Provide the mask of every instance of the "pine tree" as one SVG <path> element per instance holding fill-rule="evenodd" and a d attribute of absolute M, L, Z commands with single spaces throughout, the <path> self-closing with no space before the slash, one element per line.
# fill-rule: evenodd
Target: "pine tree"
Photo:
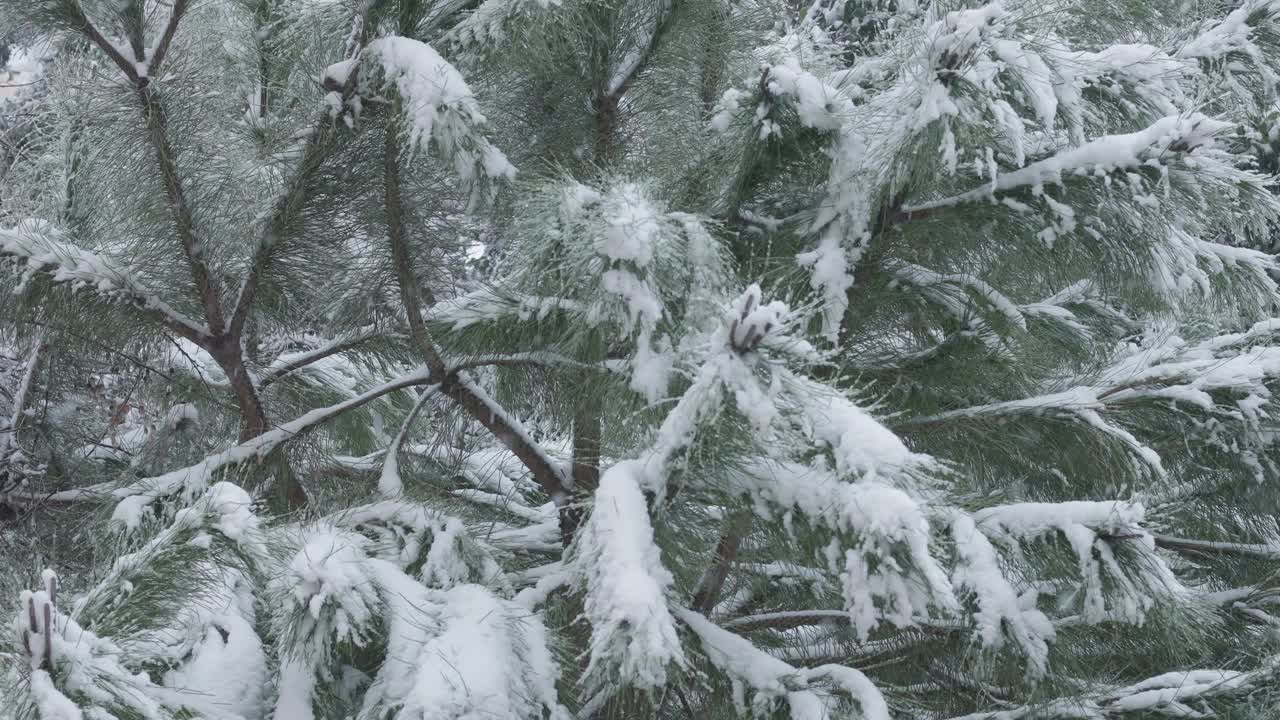
<path fill-rule="evenodd" d="M 1280 70 L 1280 0 L 818 1 L 807 7 L 765 0 L 361 0 L 2 0 L 0 13 L 55 50 L 39 107 L 0 193 L 4 333 L 12 355 L 7 432 L 0 436 L 0 522 L 32 552 L 6 551 L 5 574 L 24 584 L 0 659 L 0 718 L 7 720 L 419 720 L 453 718 L 1270 718 L 1280 712 L 1276 560 L 1280 555 L 1273 391 L 1280 368 L 1277 261 L 1264 251 L 1280 212 L 1266 149 Z"/>

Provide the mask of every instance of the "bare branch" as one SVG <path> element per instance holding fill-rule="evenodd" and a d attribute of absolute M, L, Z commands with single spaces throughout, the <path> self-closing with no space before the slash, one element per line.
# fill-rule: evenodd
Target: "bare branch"
<path fill-rule="evenodd" d="M 749 510 L 740 510 L 733 513 L 726 521 L 724 530 L 717 544 L 712 566 L 704 573 L 699 582 L 693 600 L 692 609 L 705 614 L 714 608 L 720 597 L 725 581 L 736 559 L 742 538 L 749 529 L 752 517 Z"/>
<path fill-rule="evenodd" d="M 180 21 L 188 6 L 188 0 L 175 0 L 170 18 L 158 44 L 152 56 L 149 60 L 149 76 L 154 77 L 158 75 L 170 47 Z"/>
<path fill-rule="evenodd" d="M 104 52 L 107 56 L 124 74 L 132 84 L 137 85 L 140 79 L 135 63 L 126 58 L 113 43 L 106 39 L 93 24 L 77 2 L 74 7 L 77 14 L 81 32 L 92 42 Z"/>
<path fill-rule="evenodd" d="M 1162 548 L 1182 553 L 1195 553 L 1209 555 L 1220 555 L 1252 557 L 1272 560 L 1280 558 L 1280 546 L 1269 544 L 1249 544 L 1177 538 L 1167 536 L 1153 535 L 1156 546 Z"/>

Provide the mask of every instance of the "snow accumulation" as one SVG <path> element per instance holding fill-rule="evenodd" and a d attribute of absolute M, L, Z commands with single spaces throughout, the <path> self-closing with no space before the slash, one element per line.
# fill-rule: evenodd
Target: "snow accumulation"
<path fill-rule="evenodd" d="M 331 528 L 315 528 L 282 581 L 291 588 L 292 601 L 306 613 L 275 711 L 289 710 L 291 717 L 313 717 L 313 696 L 318 663 L 338 639 L 365 646 L 376 639 L 370 632 L 375 615 L 385 626 L 385 660 L 368 688 L 361 713 L 377 717 L 392 709 L 428 720 L 444 720 L 461 717 L 542 717 L 544 712 L 559 720 L 567 720 L 567 713 L 558 703 L 554 686 L 559 672 L 550 655 L 545 627 L 525 606 L 501 598 L 479 585 L 461 583 L 445 590 L 428 587 L 404 574 L 395 564 L 368 556 L 369 543 L 361 536 Z"/>
<path fill-rule="evenodd" d="M 1032 540 L 1054 532 L 1066 539 L 1076 554 L 1084 585 L 1083 616 L 1088 622 L 1098 622 L 1108 619 L 1139 624 L 1154 601 L 1149 592 L 1176 592 L 1181 587 L 1164 561 L 1155 552 L 1154 540 L 1141 525 L 1146 515 L 1142 503 L 1114 501 L 1071 501 L 1058 503 L 1020 503 L 983 509 L 973 514 L 977 527 L 997 539 L 1015 546 L 1019 541 Z M 1101 537 L 1105 536 L 1130 539 L 1129 546 L 1144 554 L 1141 570 L 1142 583 L 1135 582 L 1119 565 L 1110 546 Z M 1114 588 L 1112 606 L 1108 607 L 1103 594 L 1103 571 L 1109 575 Z"/>
<path fill-rule="evenodd" d="M 124 301 L 162 314 L 174 322 L 200 334 L 208 332 L 201 325 L 187 318 L 166 304 L 126 269 L 122 269 L 106 257 L 90 252 L 65 241 L 60 230 L 43 220 L 22 220 L 14 228 L 0 229 L 0 252 L 28 266 L 22 281 L 24 285 L 38 272 L 47 274 L 56 282 L 69 284 L 75 288 L 90 288 L 106 297 Z"/>
<path fill-rule="evenodd" d="M 507 37 L 508 24 L 523 16 L 560 5 L 560 0 L 485 0 L 449 32 L 448 39 L 464 47 L 489 43 L 502 43 Z"/>
<path fill-rule="evenodd" d="M 601 477 L 592 512 L 576 540 L 574 565 L 578 573 L 577 581 L 586 587 L 585 613 L 591 625 L 590 661 L 587 670 L 588 676 L 608 671 L 605 665 L 615 662 L 622 682 L 646 689 L 665 685 L 668 665 L 683 666 L 686 662 L 667 600 L 673 578 L 664 566 L 655 543 L 646 500 L 642 490 L 644 469 L 640 461 L 626 460 L 613 464 Z"/>
<path fill-rule="evenodd" d="M 185 626 L 154 633 L 151 645 L 134 643 L 124 647 L 85 628 L 73 616 L 59 611 L 56 602 L 57 579 L 51 570 L 43 574 L 44 590 L 21 593 L 22 610 L 14 622 L 30 664 L 31 696 L 39 717 L 50 720 L 90 720 L 121 716 L 152 718 L 169 717 L 172 713 L 193 710 L 207 712 L 218 718 L 232 712 L 248 716 L 260 711 L 265 675 L 265 656 L 252 625 L 252 608 L 231 582 L 223 585 L 199 607 L 191 608 L 181 619 Z M 131 672 L 121 661 L 141 651 L 174 667 L 165 674 L 163 686 L 153 683 L 146 674 Z M 55 667 L 60 681 L 55 685 L 50 673 Z"/>
<path fill-rule="evenodd" d="M 1006 631 L 1018 643 L 1028 661 L 1028 667 L 1033 676 L 1044 676 L 1048 662 L 1048 644 L 1056 637 L 1052 622 L 1035 607 L 1036 593 L 1033 588 L 1019 595 L 1001 571 L 999 557 L 995 549 L 970 516 L 956 512 L 951 528 L 959 563 L 952 576 L 956 588 L 976 594 L 978 609 L 976 616 L 977 633 L 985 646 L 997 648 L 1003 645 Z"/>
<path fill-rule="evenodd" d="M 1171 147 L 1183 147 L 1187 153 L 1203 146 L 1214 146 L 1218 136 L 1234 127 L 1229 123 L 1195 113 L 1190 115 L 1175 115 L 1159 119 L 1145 129 L 1133 133 L 1105 136 L 1010 172 L 999 175 L 989 186 L 947 198 L 903 207 L 903 212 L 915 212 L 942 207 L 948 207 L 989 197 L 996 192 L 1022 187 L 1030 187 L 1039 194 L 1047 184 L 1061 184 L 1063 175 L 1101 175 L 1118 169 L 1139 167 L 1171 151 Z"/>
<path fill-rule="evenodd" d="M 758 512 L 766 516 L 795 511 L 848 537 L 856 538 L 854 547 L 842 548 L 837 536 L 826 551 L 828 570 L 840 577 L 845 600 L 856 631 L 864 639 L 885 620 L 899 627 L 914 625 L 919 617 L 927 617 L 929 607 L 956 608 L 957 604 L 950 580 L 929 550 L 930 527 L 923 507 L 906 492 L 874 481 L 847 482 L 819 467 L 780 462 L 757 467 L 737 477 L 738 489 L 755 500 Z M 890 557 L 903 559 L 896 562 L 884 562 Z"/>
<path fill-rule="evenodd" d="M 428 44 L 401 36 L 387 36 L 369 42 L 359 57 L 359 61 L 377 63 L 381 71 L 383 88 L 394 88 L 403 102 L 407 137 L 411 147 L 426 152 L 433 142 L 446 158 L 452 161 L 456 174 L 465 181 L 477 180 L 477 172 L 488 178 L 514 178 L 516 170 L 503 153 L 491 144 L 478 130 L 487 123 L 472 92 L 459 71 Z M 355 69 L 355 61 L 345 60 L 326 68 L 322 76 L 335 82 L 346 80 Z"/>
<path fill-rule="evenodd" d="M 817 686 L 823 681 L 853 698 L 859 705 L 865 720 L 889 720 L 890 716 L 887 705 L 881 693 L 869 679 L 858 670 L 841 666 L 827 665 L 811 668 L 797 668 L 757 648 L 747 639 L 721 628 L 698 613 L 680 608 L 677 613 L 680 620 L 696 634 L 710 661 L 730 677 L 735 703 L 740 713 L 747 713 L 746 692 L 748 688 L 754 693 L 753 704 L 755 708 L 767 708 L 774 699 L 784 698 L 789 706 L 792 720 L 827 720 L 830 701 L 827 691 Z"/>
<path fill-rule="evenodd" d="M 1257 59 L 1261 54 L 1259 48 L 1251 41 L 1257 26 L 1248 22 L 1251 16 L 1259 14 L 1274 22 L 1280 14 L 1280 7 L 1272 0 L 1246 0 L 1221 20 L 1207 22 L 1204 31 L 1182 47 L 1177 53 L 1177 57 L 1191 59 L 1218 59 L 1233 53 L 1245 54 Z"/>

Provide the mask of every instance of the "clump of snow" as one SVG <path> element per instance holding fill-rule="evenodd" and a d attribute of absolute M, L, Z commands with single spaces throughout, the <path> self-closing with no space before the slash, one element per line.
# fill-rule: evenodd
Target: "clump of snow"
<path fill-rule="evenodd" d="M 958 607 L 950 581 L 929 549 L 929 524 L 921 505 L 904 491 L 874 481 L 844 482 L 823 468 L 783 462 L 757 466 L 736 479 L 737 489 L 749 496 L 761 515 L 797 510 L 812 522 L 819 522 L 838 533 L 825 552 L 829 570 L 841 578 L 842 588 L 855 631 L 864 639 L 885 620 L 901 627 L 913 625 L 921 617 L 927 617 L 931 606 L 949 610 Z M 851 547 L 841 547 L 841 536 L 854 539 Z"/>
<path fill-rule="evenodd" d="M 363 537 L 322 525 L 314 530 L 292 563 L 284 584 L 290 588 L 294 604 L 305 613 L 291 639 L 276 713 L 290 712 L 301 718 L 312 717 L 315 682 L 324 677 L 319 664 L 336 641 L 347 641 L 364 648 L 375 638 L 366 631 L 375 617 L 385 628 L 385 658 L 363 698 L 362 716 L 381 717 L 391 711 L 431 720 L 465 717 L 540 718 L 568 719 L 554 691 L 559 672 L 550 654 L 545 627 L 525 606 L 500 598 L 480 585 L 461 583 L 444 591 L 426 586 L 405 574 L 396 564 L 369 555 L 372 547 Z"/>
<path fill-rule="evenodd" d="M 1248 21 L 1252 18 L 1274 22 L 1280 14 L 1280 8 L 1271 0 L 1246 0 L 1222 19 L 1208 21 L 1202 33 L 1195 37 L 1180 48 L 1177 53 L 1178 58 L 1205 60 L 1220 59 L 1232 54 L 1239 54 L 1259 58 L 1263 51 L 1251 40 L 1258 27 Z"/>
<path fill-rule="evenodd" d="M 646 499 L 641 491 L 644 469 L 641 461 L 629 460 L 614 464 L 601 476 L 590 517 L 580 531 L 575 544 L 573 565 L 579 582 L 586 586 L 585 614 L 591 625 L 590 658 L 586 673 L 591 676 L 616 668 L 618 682 L 642 688 L 657 688 L 666 683 L 668 665 L 684 666 L 685 659 L 667 600 L 673 578 L 664 565 L 654 539 Z"/>
<path fill-rule="evenodd" d="M 911 452 L 900 438 L 873 417 L 870 413 L 833 391 L 815 390 L 813 400 L 804 404 L 802 408 L 809 421 L 812 432 L 832 449 L 839 475 L 852 474 L 866 480 L 892 479 L 909 470 L 933 467 L 937 463 L 929 456 Z"/>
<path fill-rule="evenodd" d="M 387 583 L 387 604 L 391 617 L 387 658 L 364 699 L 364 713 L 379 717 L 383 711 L 394 708 L 398 713 L 429 720 L 470 717 L 568 720 L 569 716 L 557 700 L 555 682 L 559 674 L 548 649 L 546 631 L 539 618 L 475 585 L 461 585 L 443 593 L 431 592 L 398 583 Z"/>
<path fill-rule="evenodd" d="M 654 245 L 660 232 L 663 213 L 651 203 L 641 187 L 634 183 L 625 183 L 610 189 L 603 201 L 603 210 L 606 221 L 606 231 L 595 240 L 598 253 L 614 261 L 623 260 L 634 262 L 637 267 L 644 268 L 653 257 Z"/>
<path fill-rule="evenodd" d="M 367 567 L 367 540 L 353 533 L 321 529 L 314 532 L 290 563 L 288 579 L 294 602 L 306 611 L 302 633 L 306 636 L 315 636 L 360 644 L 364 641 L 377 607 L 381 604 Z"/>
<path fill-rule="evenodd" d="M 409 143 L 414 147 L 425 151 L 432 142 L 452 161 L 456 172 L 465 181 L 475 180 L 477 171 L 491 178 L 513 178 L 517 170 L 477 130 L 487 123 L 470 89 L 459 71 L 427 44 L 406 37 L 388 36 L 369 42 L 360 58 L 378 63 L 381 67 L 384 86 L 395 88 L 403 102 Z"/>
<path fill-rule="evenodd" d="M 986 647 L 998 648 L 1003 645 L 1006 632 L 1017 642 L 1027 659 L 1029 673 L 1035 677 L 1043 676 L 1047 669 L 1049 643 L 1055 636 L 1053 625 L 1045 615 L 1035 607 L 1036 592 L 1032 589 L 1019 595 L 1001 571 L 999 558 L 993 546 L 968 515 L 958 512 L 953 520 L 951 529 L 959 562 L 951 578 L 956 588 L 975 594 L 979 611 L 976 616 L 978 635 Z"/>

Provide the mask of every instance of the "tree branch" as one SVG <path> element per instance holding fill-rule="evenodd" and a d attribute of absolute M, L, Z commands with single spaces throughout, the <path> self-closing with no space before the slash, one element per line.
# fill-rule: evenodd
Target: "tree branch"
<path fill-rule="evenodd" d="M 805 610 L 803 611 L 787 611 L 746 616 L 726 621 L 720 626 L 739 632 L 749 632 L 765 629 L 783 630 L 812 625 L 833 624 L 849 624 L 851 619 L 848 610 Z"/>
<path fill-rule="evenodd" d="M 105 296 L 123 301 L 147 318 L 183 337 L 202 345 L 210 338 L 209 331 L 159 299 L 156 294 L 128 272 L 117 267 L 106 258 L 60 240 L 58 231 L 47 233 L 30 226 L 20 225 L 12 230 L 0 230 L 0 253 L 23 261 L 29 268 L 50 276 L 51 280 L 58 283 L 80 283 Z"/>
<path fill-rule="evenodd" d="M 110 41 L 106 39 L 92 23 L 79 4 L 75 2 L 74 7 L 76 13 L 80 31 L 94 44 L 101 49 L 114 64 L 121 70 L 131 83 L 136 86 L 140 78 L 135 63 L 126 58 Z"/>
<path fill-rule="evenodd" d="M 176 153 L 169 136 L 167 118 L 157 92 L 142 77 L 135 82 L 135 92 L 141 105 L 151 144 L 157 155 L 157 160 L 164 184 L 166 196 L 174 215 L 178 235 L 188 262 L 194 283 L 205 312 L 205 318 L 210 329 L 217 333 L 224 328 L 223 316 L 218 285 L 210 272 L 199 240 L 196 235 L 193 212 L 177 170 Z"/>
<path fill-rule="evenodd" d="M 562 472 L 530 437 L 520 424 L 463 373 L 450 371 L 435 346 L 422 314 L 424 299 L 429 303 L 433 300 L 429 294 L 421 291 L 413 267 L 404 231 L 404 215 L 400 194 L 400 147 L 398 133 L 389 125 L 384 143 L 384 195 L 388 236 L 402 304 L 406 314 L 411 336 L 433 376 L 441 378 L 441 394 L 447 396 L 505 445 L 529 470 L 542 488 L 560 507 L 568 500 L 568 483 Z"/>
<path fill-rule="evenodd" d="M 255 299 L 259 285 L 275 259 L 282 237 L 287 233 L 288 227 L 305 197 L 308 179 L 319 166 L 324 155 L 323 150 L 334 131 L 326 114 L 309 135 L 301 153 L 301 159 L 284 192 L 278 199 L 257 246 L 237 297 L 226 332 L 233 337 L 238 337 L 242 332 Z"/>
<path fill-rule="evenodd" d="M 293 174 L 285 191 L 277 201 L 263 235 L 260 239 L 233 309 L 227 332 L 234 337 L 239 337 L 254 302 L 259 284 L 275 258 L 280 239 L 285 233 L 294 213 L 305 197 L 306 183 L 313 172 L 318 168 L 323 157 L 322 149 L 326 146 L 334 131 L 334 126 L 326 110 L 307 138 L 297 170 Z M 353 31 L 346 52 L 347 58 L 354 58 L 365 43 L 362 15 L 354 17 Z M 358 67 L 353 67 L 341 92 L 344 99 L 354 93 L 359 71 Z M 265 100 L 266 94 L 264 76 L 262 96 Z"/>
<path fill-rule="evenodd" d="M 692 609 L 703 614 L 710 612 L 718 602 L 726 579 L 736 560 L 742 538 L 749 529 L 752 517 L 750 510 L 737 510 L 728 518 L 716 548 L 712 566 L 704 573 L 699 582 L 693 600 Z"/>
<path fill-rule="evenodd" d="M 1280 546 L 1269 544 L 1248 544 L 1188 539 L 1157 535 L 1153 535 L 1156 546 L 1161 548 L 1183 553 L 1190 553 L 1212 555 L 1229 555 L 1251 557 L 1274 560 L 1280 558 Z"/>
<path fill-rule="evenodd" d="M 343 353 L 372 340 L 383 336 L 375 331 L 361 331 L 355 335 L 328 343 L 320 347 L 305 352 L 281 355 L 259 381 L 259 389 L 264 389 L 270 385 L 283 379 L 294 372 L 331 356 Z M 281 364 L 275 364 L 287 357 L 292 358 Z"/>
<path fill-rule="evenodd" d="M 190 481 L 206 481 L 210 474 L 223 467 L 240 463 L 253 458 L 262 458 L 285 443 L 298 437 L 315 427 L 395 391 L 416 386 L 435 384 L 438 380 L 430 371 L 424 368 L 401 376 L 346 401 L 327 407 L 315 409 L 295 419 L 228 449 L 207 457 L 199 463 L 151 478 L 146 478 L 111 492 L 118 499 L 142 494 L 153 498 L 179 491 Z M 62 499 L 73 499 L 71 494 L 58 494 Z"/>
<path fill-rule="evenodd" d="M 169 20 L 152 56 L 149 60 L 148 75 L 152 77 L 157 76 L 167 55 L 180 20 L 187 10 L 189 0 L 175 0 Z"/>
<path fill-rule="evenodd" d="M 214 333 L 219 332 L 223 325 L 218 288 L 210 273 L 199 242 L 195 235 L 193 214 L 177 171 L 176 152 L 169 138 L 166 116 L 148 76 L 140 74 L 134 62 L 129 60 L 108 40 L 101 34 L 77 3 L 76 8 L 82 32 L 118 66 L 130 81 L 140 103 L 150 142 L 156 152 L 168 202 L 174 214 L 177 229 L 209 326 Z M 170 42 L 185 5 L 186 0 L 178 0 L 165 32 Z M 145 58 L 139 57 L 137 62 L 144 62 Z"/>

